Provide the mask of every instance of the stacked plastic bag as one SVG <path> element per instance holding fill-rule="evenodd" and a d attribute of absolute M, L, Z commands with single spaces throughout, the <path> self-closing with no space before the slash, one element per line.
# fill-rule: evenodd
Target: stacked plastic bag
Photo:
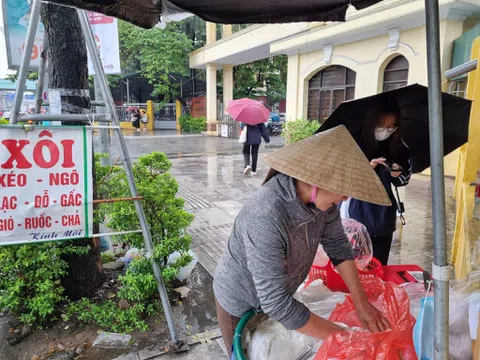
<path fill-rule="evenodd" d="M 472 274 L 471 278 L 461 281 L 452 281 L 451 284 L 449 300 L 449 338 L 450 360 L 470 360 L 473 358 L 472 347 L 472 340 L 470 331 L 469 316 L 469 305 L 480 298 L 479 286 L 480 282 L 480 273 Z M 434 294 L 430 293 L 428 295 L 423 284 L 415 283 L 408 283 L 402 286 L 410 298 L 411 305 L 411 313 L 417 320 L 414 335 L 416 349 L 422 359 L 428 360 L 433 358 L 433 322 L 432 311 Z"/>

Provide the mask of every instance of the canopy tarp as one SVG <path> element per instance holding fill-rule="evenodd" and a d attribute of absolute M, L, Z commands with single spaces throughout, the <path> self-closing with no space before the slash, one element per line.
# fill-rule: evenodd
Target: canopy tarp
<path fill-rule="evenodd" d="M 170 1 L 166 0 L 50 0 L 49 2 L 61 5 L 67 5 L 119 18 L 145 28 L 153 28 L 159 21 L 161 16 L 166 16 L 183 12 L 195 14 L 207 21 L 226 24 L 271 23 L 283 23 L 317 21 L 344 21 L 346 12 L 350 4 L 359 10 L 379 2 L 382 0 L 174 0 Z"/>

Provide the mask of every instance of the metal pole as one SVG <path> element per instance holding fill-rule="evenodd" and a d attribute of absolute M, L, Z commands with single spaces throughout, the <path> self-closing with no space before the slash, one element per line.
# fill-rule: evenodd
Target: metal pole
<path fill-rule="evenodd" d="M 459 76 L 461 76 L 471 71 L 473 71 L 477 69 L 478 63 L 478 59 L 474 59 L 449 70 L 448 69 L 445 73 L 445 77 L 449 80 L 450 80 Z"/>
<path fill-rule="evenodd" d="M 110 144 L 109 138 L 110 130 L 105 128 L 99 130 L 99 149 L 102 154 L 110 155 L 110 149 L 109 142 Z M 103 101 L 103 96 L 99 84 L 100 81 L 97 73 L 94 78 L 94 82 L 95 100 L 98 101 Z M 111 162 L 110 156 L 106 157 L 107 158 L 102 158 L 100 162 L 102 166 L 110 166 Z M 96 106 L 96 114 L 105 114 L 105 107 L 101 106 Z"/>
<path fill-rule="evenodd" d="M 127 99 L 127 104 L 131 103 L 130 102 L 130 93 L 129 78 L 127 77 L 126 83 Z"/>
<path fill-rule="evenodd" d="M 107 80 L 104 72 L 91 29 L 89 25 L 87 16 L 85 11 L 81 10 L 77 10 L 86 43 L 99 81 L 99 85 L 103 95 L 106 104 L 107 110 L 112 116 L 113 123 L 116 127 L 120 125 L 113 104 L 113 99 L 109 89 Z M 177 344 L 179 340 L 173 319 L 173 315 L 161 272 L 159 265 L 152 258 L 152 264 L 155 277 L 157 281 L 157 286 L 164 310 L 172 341 Z M 121 130 L 117 130 L 119 148 L 122 158 L 132 197 L 139 197 L 136 185 L 126 143 Z M 141 201 L 134 201 L 145 242 L 146 250 L 151 257 L 154 250 L 151 236 Z"/>
<path fill-rule="evenodd" d="M 43 92 L 45 81 L 46 63 L 47 63 L 46 59 L 47 51 L 46 46 L 47 48 L 47 36 L 45 32 L 42 42 L 42 49 L 40 57 L 40 61 L 39 68 L 37 85 L 36 94 L 36 100 L 35 113 L 40 114 L 43 101 Z"/>
<path fill-rule="evenodd" d="M 428 94 L 429 110 L 430 151 L 431 165 L 432 207 L 434 246 L 434 262 L 433 266 L 434 288 L 434 360 L 448 360 L 449 352 L 449 268 L 447 256 L 446 225 L 445 220 L 445 195 L 444 172 L 443 116 L 442 103 L 440 49 L 439 32 L 439 0 L 425 0 L 426 18 L 428 77 L 429 90 Z"/>
<path fill-rule="evenodd" d="M 18 116 L 20 112 L 22 101 L 23 101 L 24 91 L 29 70 L 31 57 L 36 33 L 40 17 L 41 4 L 41 0 L 33 0 L 27 34 L 20 69 L 18 73 L 17 86 L 10 121 L 11 124 L 16 124 Z"/>

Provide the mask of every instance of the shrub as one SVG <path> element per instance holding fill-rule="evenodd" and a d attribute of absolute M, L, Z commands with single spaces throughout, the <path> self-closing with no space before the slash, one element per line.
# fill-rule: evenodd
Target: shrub
<path fill-rule="evenodd" d="M 286 122 L 283 128 L 282 136 L 284 137 L 287 144 L 291 144 L 304 139 L 313 135 L 319 128 L 321 124 L 316 120 L 309 120 L 299 119 L 301 120 L 289 121 Z"/>
<path fill-rule="evenodd" d="M 140 157 L 137 162 L 133 164 L 133 171 L 139 193 L 143 198 L 142 202 L 147 221 L 152 237 L 154 248 L 154 260 L 158 262 L 161 268 L 166 284 L 173 280 L 181 268 L 189 264 L 193 260 L 188 252 L 191 244 L 191 238 L 185 231 L 193 220 L 193 216 L 184 210 L 184 200 L 176 196 L 178 189 L 178 184 L 169 172 L 172 165 L 164 153 L 155 152 L 151 154 Z M 137 212 L 132 202 L 117 202 L 99 206 L 99 213 L 107 223 L 107 227 L 117 232 L 135 229 L 140 229 Z M 116 166 L 110 173 L 107 180 L 98 186 L 99 193 L 106 198 L 122 198 L 131 196 L 124 170 Z M 122 236 L 120 240 L 134 247 L 143 248 L 143 235 L 136 233 Z M 168 257 L 177 251 L 181 256 L 173 263 L 168 263 Z M 97 162 L 96 167 L 100 173 L 105 173 L 105 168 Z M 147 269 L 153 273 L 150 265 Z"/>
<path fill-rule="evenodd" d="M 8 120 L 4 118 L 0 118 L 0 125 L 7 125 L 9 124 L 9 120 Z"/>
<path fill-rule="evenodd" d="M 68 243 L 47 243 L 43 244 L 4 247 L 0 248 L 0 311 L 7 311 L 19 318 L 25 325 L 43 327 L 49 325 L 56 317 L 59 304 L 65 301 L 64 289 L 61 285 L 61 278 L 67 274 L 68 264 L 62 259 L 62 255 L 73 254 L 86 254 L 90 248 L 73 246 Z"/>
<path fill-rule="evenodd" d="M 96 324 L 101 330 L 118 333 L 130 333 L 137 329 L 143 331 L 147 330 L 148 326 L 143 319 L 144 313 L 152 314 L 155 312 L 152 306 L 138 303 L 121 310 L 116 303 L 110 300 L 97 304 L 88 299 L 84 298 L 69 305 L 63 317 L 66 321 L 72 317 L 77 318 L 80 322 L 88 324 Z"/>
<path fill-rule="evenodd" d="M 192 133 L 197 132 L 197 133 L 208 130 L 207 129 L 207 125 L 205 117 L 202 117 L 196 118 L 189 115 L 183 115 L 179 118 L 180 126 L 183 132 L 190 132 Z"/>

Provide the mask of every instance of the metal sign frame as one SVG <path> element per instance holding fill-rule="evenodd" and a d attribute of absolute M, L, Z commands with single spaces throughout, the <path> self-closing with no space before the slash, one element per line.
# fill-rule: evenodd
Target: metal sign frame
<path fill-rule="evenodd" d="M 88 114 L 60 114 L 56 115 L 28 114 L 20 120 L 31 120 L 35 121 L 46 120 L 67 122 L 76 121 L 95 121 L 111 122 L 113 126 L 105 126 L 101 128 L 113 129 L 118 137 L 118 146 L 130 189 L 132 198 L 137 212 L 148 258 L 151 259 L 153 270 L 157 283 L 157 287 L 169 328 L 171 339 L 175 345 L 175 350 L 179 351 L 188 349 L 188 345 L 179 340 L 173 318 L 173 314 L 159 264 L 153 260 L 154 249 L 151 234 L 146 219 L 142 203 L 136 186 L 129 154 L 116 112 L 113 100 L 108 83 L 95 42 L 94 36 L 85 11 L 77 9 L 77 12 L 87 48 L 91 56 L 96 75 L 96 80 L 103 100 L 99 105 L 105 107 L 106 114 L 95 116 Z M 27 37 L 18 76 L 17 88 L 10 123 L 14 125 L 18 122 L 24 92 L 24 88 L 27 78 L 36 30 L 40 21 L 41 0 L 32 0 L 30 21 L 27 32 Z M 39 74 L 40 78 L 44 77 L 44 72 Z"/>

